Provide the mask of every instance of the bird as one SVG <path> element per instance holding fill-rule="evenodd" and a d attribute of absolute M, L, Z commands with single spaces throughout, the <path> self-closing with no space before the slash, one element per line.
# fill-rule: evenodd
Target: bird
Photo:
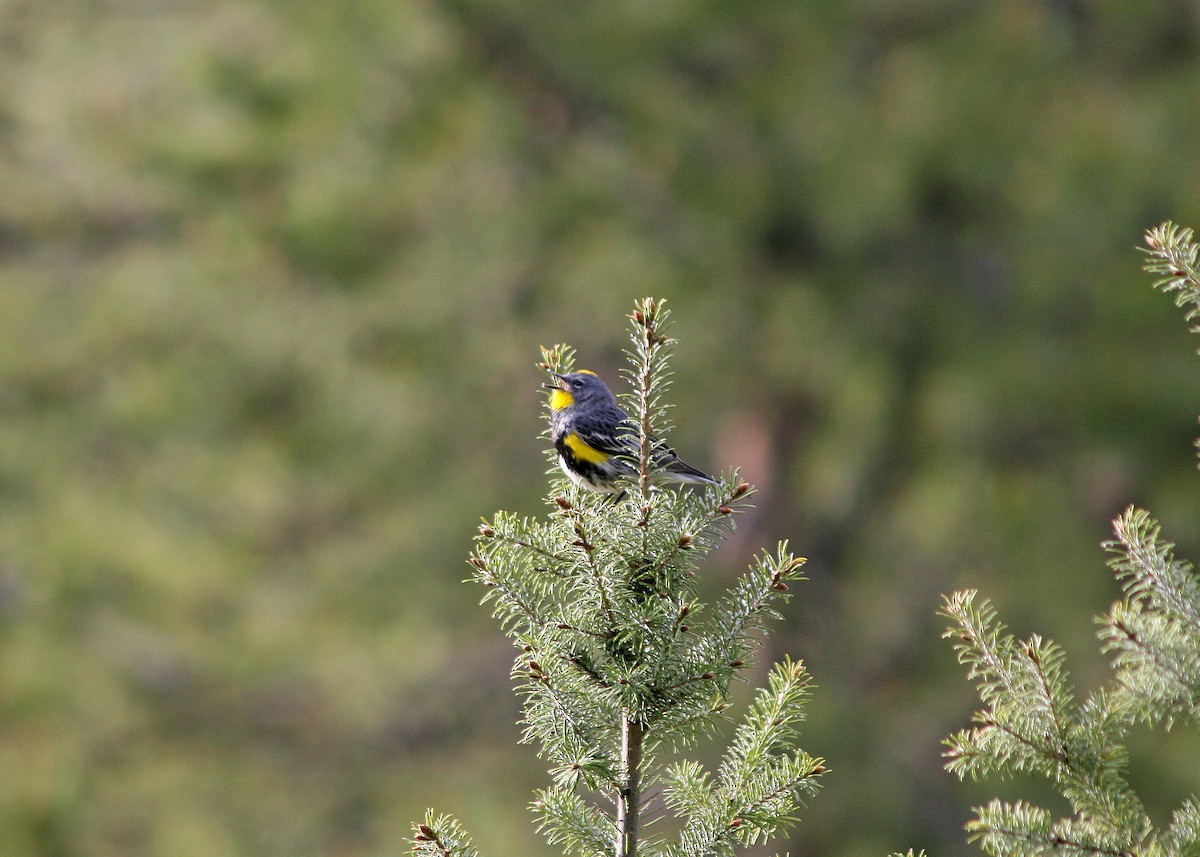
<path fill-rule="evenodd" d="M 551 371 L 556 381 L 542 386 L 550 390 L 551 434 L 560 467 L 573 483 L 588 491 L 613 495 L 619 500 L 624 492 L 626 483 L 637 474 L 629 459 L 638 456 L 638 435 L 636 426 L 604 381 L 589 369 L 563 374 Z M 656 477 L 678 483 L 717 484 L 711 476 L 683 462 L 663 441 L 654 440 L 652 450 Z"/>

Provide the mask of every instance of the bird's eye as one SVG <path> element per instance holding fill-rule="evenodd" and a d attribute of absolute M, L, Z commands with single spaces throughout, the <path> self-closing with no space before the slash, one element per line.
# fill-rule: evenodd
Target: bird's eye
<path fill-rule="evenodd" d="M 575 379 L 571 382 L 571 386 L 575 389 L 579 389 L 583 387 L 583 383 L 581 379 Z"/>

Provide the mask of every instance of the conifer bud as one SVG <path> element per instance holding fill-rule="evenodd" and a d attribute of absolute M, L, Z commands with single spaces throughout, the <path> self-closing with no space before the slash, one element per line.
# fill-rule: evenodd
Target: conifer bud
<path fill-rule="evenodd" d="M 543 672 L 542 668 L 538 662 L 534 660 L 530 660 L 528 663 L 530 670 L 536 673 L 540 674 Z"/>
<path fill-rule="evenodd" d="M 537 363 L 537 367 L 543 370 L 550 370 L 551 367 L 549 363 L 544 361 L 542 361 Z"/>
<path fill-rule="evenodd" d="M 734 510 L 729 506 L 724 504 L 720 506 L 719 505 L 716 511 L 721 514 L 726 515 L 732 514 Z"/>
<path fill-rule="evenodd" d="M 693 540 L 691 535 L 687 534 L 680 535 L 678 542 L 678 547 L 681 549 L 690 549 Z"/>
<path fill-rule="evenodd" d="M 419 824 L 417 828 L 418 832 L 418 836 L 416 838 L 421 841 L 436 841 L 436 834 L 427 824 Z"/>
<path fill-rule="evenodd" d="M 495 531 L 489 526 L 486 523 L 480 526 L 479 531 L 482 536 L 486 538 L 490 538 L 495 535 Z"/>
<path fill-rule="evenodd" d="M 730 662 L 730 667 L 735 669 L 744 666 L 744 660 L 738 659 Z"/>
<path fill-rule="evenodd" d="M 730 829 L 736 829 L 740 827 L 743 823 L 742 819 L 738 818 L 735 818 L 730 821 L 729 826 Z"/>
<path fill-rule="evenodd" d="M 635 310 L 631 316 L 635 322 L 641 325 L 645 323 L 645 318 L 643 313 L 639 310 Z"/>
<path fill-rule="evenodd" d="M 565 510 L 568 510 L 572 508 L 571 503 L 565 498 L 561 496 L 556 496 L 554 501 L 559 507 Z"/>
<path fill-rule="evenodd" d="M 705 672 L 700 678 L 705 681 L 712 680 L 715 676 L 715 674 L 711 672 Z"/>
<path fill-rule="evenodd" d="M 735 489 L 732 495 L 732 499 L 736 499 L 742 497 L 749 491 L 752 486 L 747 482 L 741 482 Z"/>

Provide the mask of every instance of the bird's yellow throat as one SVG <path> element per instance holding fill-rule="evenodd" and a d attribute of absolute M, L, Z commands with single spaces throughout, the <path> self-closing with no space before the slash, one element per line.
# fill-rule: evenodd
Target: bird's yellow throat
<path fill-rule="evenodd" d="M 552 410 L 556 411 L 570 406 L 574 401 L 573 397 L 568 391 L 557 388 L 553 388 L 550 392 L 549 397 L 549 403 Z"/>
<path fill-rule="evenodd" d="M 552 410 L 557 411 L 571 406 L 575 400 L 569 391 L 559 388 L 552 388 L 550 392 L 549 403 Z M 577 370 L 584 374 L 596 375 L 591 370 Z"/>

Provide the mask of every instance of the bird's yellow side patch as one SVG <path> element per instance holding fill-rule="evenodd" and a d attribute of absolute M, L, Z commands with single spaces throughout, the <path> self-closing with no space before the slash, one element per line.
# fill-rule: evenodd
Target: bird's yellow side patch
<path fill-rule="evenodd" d="M 611 456 L 590 446 L 582 440 L 576 432 L 570 432 L 564 439 L 565 444 L 576 459 L 593 464 L 605 463 Z"/>
<path fill-rule="evenodd" d="M 554 388 L 550 390 L 549 401 L 551 409 L 556 411 L 570 406 L 574 402 L 573 397 L 568 391 L 558 388 Z"/>

